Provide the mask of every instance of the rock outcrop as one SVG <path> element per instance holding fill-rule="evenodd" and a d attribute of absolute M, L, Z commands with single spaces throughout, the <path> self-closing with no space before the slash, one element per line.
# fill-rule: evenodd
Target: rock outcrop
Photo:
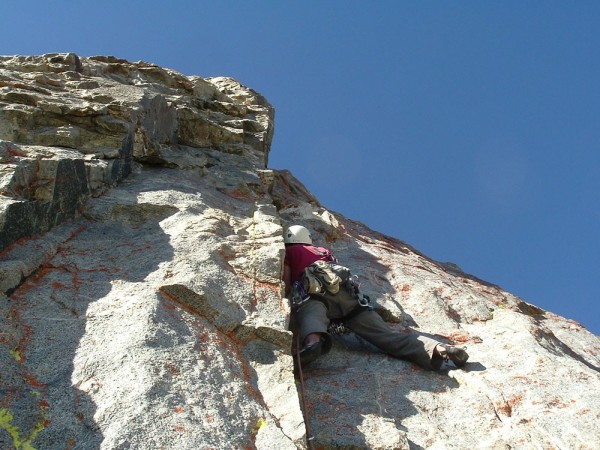
<path fill-rule="evenodd" d="M 76 449 L 321 448 L 598 448 L 600 389 L 600 339 L 576 323 L 542 310 L 451 265 L 435 262 L 403 242 L 380 234 L 325 208 L 290 172 L 266 169 L 273 130 L 274 110 L 262 96 L 231 79 L 190 77 L 150 64 L 105 57 L 82 58 L 71 53 L 30 57 L 0 57 L 0 448 Z M 290 311 L 280 279 L 284 252 L 282 230 L 293 222 L 309 226 L 319 244 L 326 245 L 362 279 L 362 289 L 377 300 L 379 313 L 397 330 L 436 336 L 439 340 L 467 346 L 472 359 L 465 369 L 436 374 L 386 356 L 352 334 L 336 336 L 332 352 L 303 371 L 303 388 L 294 375 L 291 334 L 287 328 Z"/>

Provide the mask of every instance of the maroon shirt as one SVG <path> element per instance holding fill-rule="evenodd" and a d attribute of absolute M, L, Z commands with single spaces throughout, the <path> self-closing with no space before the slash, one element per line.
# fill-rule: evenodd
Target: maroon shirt
<path fill-rule="evenodd" d="M 286 251 L 284 264 L 290 266 L 291 280 L 292 285 L 296 281 L 300 281 L 302 277 L 305 268 L 316 261 L 321 260 L 331 262 L 335 261 L 333 254 L 328 249 L 305 244 L 295 244 L 286 246 Z"/>

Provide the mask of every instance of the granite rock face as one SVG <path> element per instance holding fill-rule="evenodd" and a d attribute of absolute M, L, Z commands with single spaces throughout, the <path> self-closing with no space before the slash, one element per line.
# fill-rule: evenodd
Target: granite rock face
<path fill-rule="evenodd" d="M 290 172 L 266 169 L 273 130 L 273 109 L 262 96 L 231 79 L 190 77 L 150 64 L 105 57 L 82 58 L 71 53 L 30 57 L 0 57 L 0 407 L 0 448 L 37 449 L 204 448 L 405 448 L 420 449 L 597 448 L 600 415 L 600 339 L 576 323 L 542 310 L 451 265 L 435 262 L 403 242 L 380 234 L 325 208 Z M 378 301 L 378 312 L 398 331 L 419 333 L 467 347 L 472 359 L 465 369 L 433 373 L 385 355 L 352 334 L 335 336 L 331 353 L 303 370 L 304 388 L 294 375 L 288 305 L 281 281 L 284 227 L 298 223 L 310 228 L 318 244 L 327 246 L 362 279 L 362 290 Z"/>
<path fill-rule="evenodd" d="M 93 192 L 112 186 L 131 172 L 133 162 L 180 168 L 205 167 L 212 163 L 203 154 L 204 148 L 242 156 L 249 167 L 265 167 L 273 132 L 274 110 L 262 96 L 229 78 L 203 79 L 195 76 L 190 77 L 143 62 L 131 63 L 111 57 L 81 58 L 73 54 L 52 54 L 39 57 L 0 57 L 0 140 L 0 160 L 2 167 L 0 174 L 0 249 L 22 237 L 46 231 L 69 218 L 73 218 L 86 200 Z"/>

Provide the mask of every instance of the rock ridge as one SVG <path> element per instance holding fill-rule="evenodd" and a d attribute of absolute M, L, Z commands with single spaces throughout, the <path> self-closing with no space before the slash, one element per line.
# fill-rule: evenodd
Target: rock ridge
<path fill-rule="evenodd" d="M 0 56 L 0 448 L 81 449 L 157 448 L 320 448 L 419 449 L 596 448 L 600 398 L 600 339 L 577 323 L 541 309 L 448 263 L 435 262 L 401 240 L 383 235 L 324 207 L 290 171 L 267 169 L 275 111 L 264 97 L 230 78 L 189 76 L 145 62 L 133 63 L 110 56 L 83 57 L 67 52 L 45 56 Z M 378 312 L 398 331 L 419 333 L 467 347 L 472 359 L 465 369 L 433 373 L 387 356 L 352 334 L 335 336 L 332 353 L 305 369 L 303 389 L 294 374 L 288 304 L 281 281 L 284 228 L 295 222 L 310 228 L 317 243 L 327 246 L 362 279 L 362 289 L 377 300 Z"/>
<path fill-rule="evenodd" d="M 131 63 L 112 57 L 81 57 L 70 53 L 45 55 L 37 57 L 0 57 L 0 139 L 0 159 L 3 163 L 0 186 L 2 214 L 0 249 L 20 238 L 45 231 L 75 215 L 90 195 L 115 184 L 130 173 L 135 162 L 183 168 L 210 168 L 218 152 L 244 155 L 244 165 L 266 168 L 273 131 L 274 110 L 262 96 L 229 78 L 203 79 L 197 76 L 187 77 L 174 71 L 143 62 Z"/>

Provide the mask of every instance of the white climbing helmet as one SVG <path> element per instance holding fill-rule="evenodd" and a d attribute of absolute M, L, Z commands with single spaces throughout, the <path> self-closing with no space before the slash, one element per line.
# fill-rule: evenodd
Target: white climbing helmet
<path fill-rule="evenodd" d="M 310 233 L 307 228 L 299 225 L 291 225 L 287 230 L 284 235 L 284 244 L 307 244 L 312 245 L 312 239 Z"/>

